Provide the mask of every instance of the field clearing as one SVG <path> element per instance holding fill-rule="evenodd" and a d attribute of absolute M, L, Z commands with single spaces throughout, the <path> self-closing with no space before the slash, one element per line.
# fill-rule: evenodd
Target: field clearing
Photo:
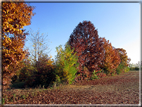
<path fill-rule="evenodd" d="M 129 72 L 118 75 L 106 77 L 99 79 L 88 81 L 84 81 L 79 83 L 75 83 L 72 85 L 62 85 L 55 88 L 41 89 L 13 89 L 7 90 L 3 92 L 3 103 L 8 104 L 139 104 L 139 71 L 129 71 Z"/>

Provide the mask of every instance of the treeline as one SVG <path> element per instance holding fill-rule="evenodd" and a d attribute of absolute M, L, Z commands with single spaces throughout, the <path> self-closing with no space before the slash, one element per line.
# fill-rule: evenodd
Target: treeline
<path fill-rule="evenodd" d="M 24 87 L 36 87 L 40 85 L 42 87 L 46 87 L 54 85 L 58 85 L 63 83 L 67 84 L 71 84 L 74 82 L 85 80 L 90 80 L 97 79 L 107 76 L 105 75 L 110 75 L 110 76 L 130 71 L 128 65 L 130 60 L 127 55 L 126 50 L 122 48 L 117 48 L 113 47 L 109 41 L 104 38 L 100 38 L 98 35 L 98 32 L 90 21 L 84 21 L 79 23 L 73 31 L 65 45 L 65 49 L 63 49 L 61 45 L 56 48 L 57 54 L 55 62 L 50 55 L 50 58 L 47 53 L 40 52 L 32 61 L 29 57 L 29 53 L 27 50 L 23 50 L 24 45 L 24 41 L 26 37 L 27 33 L 24 33 L 23 26 L 29 25 L 31 18 L 34 14 L 32 12 L 34 8 L 24 3 L 2 3 L 2 17 L 3 23 L 2 32 L 3 30 L 2 37 L 2 49 L 3 47 L 2 54 L 2 65 L 3 69 L 2 73 L 3 77 L 3 89 L 9 88 L 11 82 L 14 83 L 21 83 L 22 81 Z M 23 19 L 23 15 L 27 19 Z M 38 42 L 40 47 L 41 43 Z M 18 7 L 15 9 L 14 7 Z M 36 43 L 34 46 L 36 47 Z M 36 51 L 35 54 L 36 56 Z"/>
<path fill-rule="evenodd" d="M 129 67 L 131 71 L 137 70 L 138 72 L 139 68 L 142 70 L 142 61 L 140 62 L 139 62 L 136 64 L 129 64 Z"/>

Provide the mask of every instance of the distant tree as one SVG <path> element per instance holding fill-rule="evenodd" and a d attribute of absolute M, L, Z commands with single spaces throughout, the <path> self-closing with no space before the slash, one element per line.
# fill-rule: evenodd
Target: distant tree
<path fill-rule="evenodd" d="M 117 69 L 117 73 L 120 74 L 122 72 L 128 72 L 129 70 L 128 65 L 129 67 L 129 63 L 131 59 L 129 58 L 128 58 L 126 50 L 122 48 L 116 48 L 116 51 L 119 53 L 120 59 L 121 60 L 119 65 Z"/>
<path fill-rule="evenodd" d="M 116 49 L 120 56 L 121 62 L 124 66 L 129 66 L 129 62 L 132 60 L 129 58 L 128 58 L 126 50 L 122 48 L 116 48 Z"/>
<path fill-rule="evenodd" d="M 3 81 L 2 86 L 3 84 L 3 89 L 7 89 L 9 86 L 11 82 L 11 78 L 16 74 L 16 70 L 17 72 L 23 66 L 21 62 L 28 54 L 26 50 L 23 50 L 24 44 L 25 43 L 24 41 L 26 37 L 27 33 L 25 33 L 23 27 L 31 24 L 30 21 L 32 16 L 34 15 L 32 11 L 33 11 L 33 7 L 29 6 L 25 3 L 21 2 L 20 3 L 16 2 L 3 2 L 2 5 L 2 66 L 3 70 L 2 71 L 3 77 Z"/>
<path fill-rule="evenodd" d="M 79 65 L 79 69 L 78 74 L 82 75 L 83 77 L 84 73 L 87 77 L 90 77 L 95 69 L 96 72 L 100 70 L 99 66 L 102 62 L 101 63 L 102 59 L 103 61 L 104 55 L 103 40 L 100 38 L 99 38 L 97 30 L 95 30 L 95 28 L 93 24 L 89 21 L 83 21 L 83 23 L 79 23 L 70 36 L 69 40 L 69 44 L 71 47 L 71 49 L 75 48 L 74 52 L 77 52 L 77 56 L 79 57 L 78 61 Z M 85 67 L 89 70 L 86 70 L 90 73 L 86 75 L 85 72 L 84 67 Z"/>
<path fill-rule="evenodd" d="M 142 62 L 138 61 L 138 63 L 134 64 L 135 63 L 130 63 L 129 66 L 130 70 L 139 70 L 139 68 L 142 69 Z"/>

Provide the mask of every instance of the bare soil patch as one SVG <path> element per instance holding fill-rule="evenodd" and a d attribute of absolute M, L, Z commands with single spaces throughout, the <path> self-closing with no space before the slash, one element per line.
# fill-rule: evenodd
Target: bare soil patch
<path fill-rule="evenodd" d="M 79 83 L 75 83 L 72 85 L 64 85 L 51 89 L 14 89 L 3 91 L 3 102 L 6 104 L 139 104 L 139 72 L 137 71 L 134 72 L 132 71 L 129 72 L 120 74 L 121 75 L 111 76 L 95 80 L 89 81 L 83 81 Z"/>

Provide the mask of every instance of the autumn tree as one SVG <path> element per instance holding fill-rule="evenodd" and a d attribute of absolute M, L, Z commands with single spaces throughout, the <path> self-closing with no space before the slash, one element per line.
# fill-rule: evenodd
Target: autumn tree
<path fill-rule="evenodd" d="M 47 35 L 44 35 L 43 33 L 40 35 L 39 29 L 36 33 L 32 31 L 32 30 L 31 28 L 29 35 L 30 33 L 30 37 L 27 39 L 31 42 L 29 43 L 33 43 L 32 44 L 33 49 L 29 49 L 30 53 L 32 58 L 30 59 L 33 59 L 34 62 L 38 61 L 38 58 L 43 55 L 44 55 L 44 52 L 48 50 L 49 50 L 47 43 Z M 47 52 L 46 53 L 46 54 L 50 52 L 49 51 Z"/>
<path fill-rule="evenodd" d="M 120 60 L 120 64 L 117 69 L 118 74 L 120 74 L 120 73 L 125 71 L 126 72 L 129 70 L 128 65 L 129 67 L 129 63 L 131 59 L 129 58 L 128 58 L 126 50 L 122 48 L 116 48 L 116 50 L 119 54 L 121 62 Z"/>
<path fill-rule="evenodd" d="M 54 69 L 55 68 L 53 64 L 54 60 L 50 58 L 52 58 L 52 56 L 49 57 L 47 54 L 43 54 L 42 56 L 39 56 L 38 61 L 35 62 L 37 71 L 32 73 L 34 74 L 28 77 L 30 78 L 27 78 L 26 83 L 27 86 L 31 87 L 35 87 L 41 85 L 41 86 L 45 86 L 45 87 L 49 86 L 49 84 L 53 82 L 54 80 L 55 82 L 55 78 Z"/>
<path fill-rule="evenodd" d="M 32 16 L 34 15 L 32 11 L 33 11 L 33 7 L 30 6 L 23 2 L 6 2 L 2 2 L 2 62 L 3 72 L 2 70 L 3 78 L 3 89 L 5 89 L 9 87 L 11 80 L 11 78 L 15 75 L 16 71 L 20 68 L 19 65 L 24 58 L 26 57 L 27 53 L 24 49 L 23 51 L 24 43 L 25 43 L 24 41 L 26 37 L 27 34 L 23 28 L 23 27 L 31 24 L 31 22 L 30 21 Z"/>
<path fill-rule="evenodd" d="M 120 63 L 120 58 L 118 53 L 115 48 L 111 45 L 111 42 L 110 44 L 108 39 L 108 42 L 104 37 L 103 39 L 105 52 L 104 60 L 103 58 L 102 63 L 100 67 L 102 68 L 100 69 L 103 69 L 106 73 L 107 74 L 115 74 L 116 73 L 116 69 Z"/>
<path fill-rule="evenodd" d="M 76 53 L 72 53 L 74 52 L 74 49 L 71 50 L 70 45 L 69 47 L 68 43 L 66 43 L 65 48 L 63 51 L 61 44 L 60 46 L 56 48 L 57 53 L 56 60 L 56 77 L 59 81 L 60 78 L 60 81 L 70 83 L 68 84 L 72 84 L 73 80 L 74 81 L 76 73 L 77 73 L 77 69 L 78 65 L 77 60 L 78 62 L 78 56 L 77 58 Z"/>
<path fill-rule="evenodd" d="M 116 48 L 116 49 L 118 52 L 120 56 L 121 62 L 122 64 L 123 62 L 124 66 L 128 66 L 131 59 L 129 58 L 128 58 L 126 50 L 122 48 Z"/>
<path fill-rule="evenodd" d="M 99 38 L 98 33 L 98 32 L 95 28 L 93 24 L 89 21 L 83 21 L 83 23 L 80 22 L 74 30 L 72 34 L 70 36 L 69 40 L 69 44 L 71 47 L 71 49 L 75 48 L 74 52 L 77 52 L 77 56 L 80 58 L 78 58 L 79 68 L 78 74 L 82 75 L 82 77 L 85 73 L 85 72 L 84 68 L 86 67 L 87 68 L 87 72 L 89 72 L 90 73 L 86 76 L 90 77 L 91 76 L 93 71 L 95 70 L 96 72 L 100 70 L 99 65 L 103 59 L 104 57 L 104 53 L 103 42 L 101 38 Z"/>

